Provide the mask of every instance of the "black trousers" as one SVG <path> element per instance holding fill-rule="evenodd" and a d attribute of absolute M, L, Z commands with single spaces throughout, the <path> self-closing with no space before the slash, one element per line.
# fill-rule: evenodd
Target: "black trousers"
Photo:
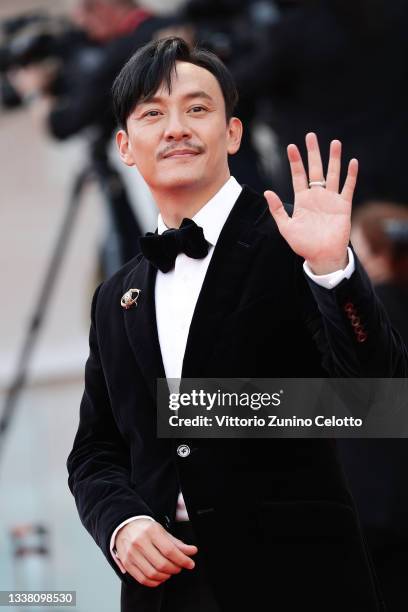
<path fill-rule="evenodd" d="M 121 601 L 121 612 L 221 612 L 215 599 L 212 588 L 207 579 L 200 551 L 194 557 L 196 565 L 193 570 L 183 570 L 178 574 L 173 576 L 161 586 L 153 588 L 146 587 L 134 589 L 122 582 Z M 190 522 L 176 523 L 174 535 L 188 544 L 197 544 Z"/>

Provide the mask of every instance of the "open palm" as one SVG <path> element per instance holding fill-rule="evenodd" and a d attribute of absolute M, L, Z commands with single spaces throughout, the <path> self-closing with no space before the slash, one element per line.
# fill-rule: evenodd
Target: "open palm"
<path fill-rule="evenodd" d="M 287 214 L 279 197 L 273 191 L 266 191 L 264 195 L 281 234 L 294 251 L 308 261 L 313 271 L 319 274 L 329 273 L 345 266 L 347 259 L 347 248 L 350 236 L 352 199 L 358 171 L 358 163 L 356 159 L 352 159 L 349 164 L 347 177 L 342 190 L 339 192 L 341 161 L 341 143 L 337 140 L 331 141 L 330 154 L 326 182 L 326 186 L 313 185 L 309 187 L 309 183 L 325 181 L 317 137 L 313 132 L 306 136 L 308 159 L 309 179 L 307 175 L 298 148 L 292 144 L 288 146 L 288 157 L 290 165 L 295 198 L 292 218 Z"/>

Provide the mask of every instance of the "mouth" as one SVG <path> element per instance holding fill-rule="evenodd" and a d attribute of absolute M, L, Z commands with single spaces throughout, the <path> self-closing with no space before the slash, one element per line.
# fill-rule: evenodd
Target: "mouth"
<path fill-rule="evenodd" d="M 163 159 L 176 158 L 190 158 L 195 157 L 200 154 L 199 152 L 185 149 L 181 149 L 183 150 L 175 150 L 169 153 L 163 157 Z"/>

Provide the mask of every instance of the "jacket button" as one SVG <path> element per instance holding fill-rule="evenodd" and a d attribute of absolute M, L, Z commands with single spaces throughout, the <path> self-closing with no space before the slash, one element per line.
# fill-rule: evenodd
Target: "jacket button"
<path fill-rule="evenodd" d="M 188 457 L 191 451 L 189 446 L 185 444 L 181 444 L 183 445 L 179 445 L 176 452 L 179 457 L 184 458 Z"/>
<path fill-rule="evenodd" d="M 360 343 L 364 343 L 367 338 L 367 333 L 362 330 L 360 330 L 357 334 L 357 341 Z"/>
<path fill-rule="evenodd" d="M 355 308 L 353 303 L 351 302 L 347 302 L 344 306 L 345 313 L 346 312 L 349 316 L 349 314 L 353 313 L 353 312 Z"/>

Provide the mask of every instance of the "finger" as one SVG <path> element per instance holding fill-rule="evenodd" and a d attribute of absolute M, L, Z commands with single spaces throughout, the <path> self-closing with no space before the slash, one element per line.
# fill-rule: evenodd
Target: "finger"
<path fill-rule="evenodd" d="M 152 580 L 146 577 L 143 573 L 137 566 L 132 563 L 128 563 L 126 567 L 127 570 L 130 575 L 141 584 L 145 586 L 152 587 L 156 587 L 163 583 L 156 580 Z"/>
<path fill-rule="evenodd" d="M 326 189 L 330 191 L 338 193 L 339 187 L 340 176 L 341 162 L 341 142 L 338 140 L 333 140 L 330 145 L 330 153 L 327 173 L 326 182 Z"/>
<path fill-rule="evenodd" d="M 306 173 L 300 153 L 297 146 L 293 144 L 289 144 L 287 148 L 287 152 L 288 158 L 290 165 L 293 187 L 295 194 L 308 188 L 308 182 Z"/>
<path fill-rule="evenodd" d="M 306 144 L 308 157 L 308 161 L 309 181 L 319 181 L 324 180 L 323 168 L 321 158 L 319 146 L 316 134 L 311 132 L 306 135 Z"/>
<path fill-rule="evenodd" d="M 178 547 L 184 552 L 189 555 L 198 553 L 198 549 L 196 545 L 192 545 L 185 543 L 181 540 L 169 533 L 168 535 L 170 538 L 176 545 Z"/>
<path fill-rule="evenodd" d="M 284 229 L 290 220 L 290 218 L 283 206 L 282 202 L 275 192 L 268 190 L 264 192 L 264 196 L 266 199 L 271 213 L 277 225 L 280 232 L 284 231 Z"/>
<path fill-rule="evenodd" d="M 342 198 L 346 201 L 351 205 L 352 201 L 358 173 L 358 162 L 356 158 L 352 158 L 349 163 L 347 176 L 341 193 Z"/>
<path fill-rule="evenodd" d="M 154 567 L 150 562 L 144 555 L 141 550 L 133 550 L 131 554 L 131 563 L 148 579 L 153 581 L 162 582 L 170 578 L 170 573 L 163 572 Z"/>
<path fill-rule="evenodd" d="M 173 542 L 169 534 L 166 534 L 166 536 L 160 535 L 152 539 L 153 543 L 159 550 L 163 556 L 182 568 L 191 569 L 195 567 L 194 561 Z M 188 545 L 185 545 L 185 551 L 187 552 L 188 548 L 191 548 L 193 552 L 190 554 L 195 554 L 196 548 L 195 546 L 188 547 Z"/>
<path fill-rule="evenodd" d="M 146 558 L 151 564 L 155 569 L 166 574 L 172 574 L 172 575 L 180 573 L 182 568 L 171 561 L 162 555 L 161 552 L 152 544 L 150 543 L 144 547 L 143 553 Z"/>

